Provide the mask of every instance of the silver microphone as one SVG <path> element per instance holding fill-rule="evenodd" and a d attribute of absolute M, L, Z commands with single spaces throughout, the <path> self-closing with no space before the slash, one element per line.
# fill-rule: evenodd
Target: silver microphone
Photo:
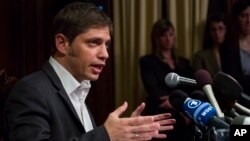
<path fill-rule="evenodd" d="M 182 77 L 177 74 L 173 72 L 169 73 L 168 73 L 165 78 L 165 81 L 166 85 L 173 88 L 178 86 L 181 85 L 192 86 L 196 86 L 197 84 L 196 80 L 188 78 Z"/>

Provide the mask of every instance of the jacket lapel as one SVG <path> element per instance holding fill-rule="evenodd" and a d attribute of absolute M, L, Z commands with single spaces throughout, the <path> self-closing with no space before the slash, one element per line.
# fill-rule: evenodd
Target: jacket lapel
<path fill-rule="evenodd" d="M 47 74 L 55 88 L 58 90 L 58 93 L 67 104 L 69 107 L 72 113 L 79 122 L 79 125 L 81 125 L 81 122 L 75 110 L 73 105 L 70 100 L 58 76 L 54 70 L 53 68 L 48 61 L 43 65 L 42 70 Z M 82 126 L 81 127 L 84 129 Z"/>

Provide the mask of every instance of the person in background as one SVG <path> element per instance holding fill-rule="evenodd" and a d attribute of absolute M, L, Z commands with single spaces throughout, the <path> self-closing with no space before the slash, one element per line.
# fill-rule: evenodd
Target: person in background
<path fill-rule="evenodd" d="M 230 36 L 229 44 L 228 57 L 226 63 L 225 61 L 226 67 L 225 72 L 232 76 L 233 77 L 239 82 L 243 89 L 243 91 L 246 95 L 250 96 L 250 1 L 248 0 L 238 0 L 233 6 L 231 13 L 231 21 L 230 32 L 229 36 Z M 240 99 L 237 101 L 241 104 L 250 108 L 250 103 L 245 101 L 245 102 Z"/>
<path fill-rule="evenodd" d="M 168 138 L 164 139 L 166 141 L 179 141 L 183 140 L 188 141 L 192 139 L 192 125 L 192 121 L 184 115 L 177 111 L 171 108 L 168 101 L 168 95 L 176 88 L 171 88 L 166 85 L 164 80 L 167 74 L 171 72 L 175 72 L 181 76 L 192 78 L 193 76 L 193 71 L 190 64 L 189 60 L 177 55 L 175 51 L 175 31 L 174 27 L 170 21 L 166 19 L 159 19 L 153 26 L 151 34 L 152 49 L 152 53 L 141 57 L 140 60 L 140 68 L 141 78 L 148 95 L 146 102 L 145 113 L 143 114 L 150 115 L 159 114 L 167 112 L 171 113 L 172 117 L 176 119 L 176 123 L 174 126 L 174 130 L 167 132 Z M 175 89 L 187 90 L 187 92 L 189 88 L 183 87 L 178 87 Z"/>
<path fill-rule="evenodd" d="M 125 102 L 110 114 L 104 124 L 97 128 L 92 116 L 85 103 L 91 85 L 90 81 L 97 80 L 109 56 L 108 51 L 108 47 L 110 46 L 112 30 L 112 23 L 109 17 L 106 16 L 104 12 L 91 3 L 75 2 L 64 7 L 56 16 L 53 23 L 53 42 L 54 50 L 51 57 L 44 65 L 40 71 L 31 74 L 20 80 L 11 91 L 6 103 L 4 111 L 5 117 L 5 125 L 6 141 L 15 141 L 19 140 L 34 141 L 48 140 L 53 141 L 121 141 L 125 140 L 136 141 L 149 140 L 153 138 L 166 138 L 167 135 L 159 133 L 159 131 L 172 130 L 175 119 L 170 118 L 171 114 L 167 113 L 149 116 L 142 116 L 140 115 L 146 105 L 143 103 L 128 117 L 120 118 L 121 114 L 126 110 L 129 105 Z"/>
<path fill-rule="evenodd" d="M 201 69 L 205 69 L 212 75 L 210 76 L 214 76 L 217 72 L 222 71 L 222 62 L 224 58 L 223 55 L 226 53 L 222 50 L 227 47 L 226 41 L 227 27 L 227 21 L 225 15 L 222 13 L 214 13 L 209 16 L 207 21 L 206 26 L 204 33 L 204 37 L 203 48 L 196 53 L 195 54 L 193 58 L 192 65 L 193 68 L 195 72 Z"/>

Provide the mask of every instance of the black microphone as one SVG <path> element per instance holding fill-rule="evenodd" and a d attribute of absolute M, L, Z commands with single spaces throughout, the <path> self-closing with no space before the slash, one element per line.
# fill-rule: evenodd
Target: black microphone
<path fill-rule="evenodd" d="M 243 90 L 242 86 L 237 82 L 234 78 L 227 74 L 222 72 L 219 72 L 215 74 L 213 78 L 213 87 L 215 94 L 217 94 L 216 96 L 220 97 L 218 96 L 225 98 L 223 99 L 229 101 L 233 101 L 238 100 Z"/>
<path fill-rule="evenodd" d="M 216 110 L 218 118 L 219 117 L 224 117 L 224 114 L 223 114 L 215 97 L 212 87 L 212 80 L 211 76 L 208 71 L 204 70 L 205 69 L 202 69 L 198 70 L 195 74 L 195 76 L 198 86 L 201 86 L 203 90 L 208 98 L 210 102 Z"/>
<path fill-rule="evenodd" d="M 229 124 L 228 124 L 224 121 L 218 117 L 216 115 L 216 110 L 212 107 L 210 103 L 201 101 L 196 99 L 192 99 L 188 97 L 186 93 L 180 90 L 174 90 L 176 91 L 172 91 L 169 96 L 169 103 L 176 109 L 180 111 L 184 111 L 188 116 L 194 120 L 196 124 L 210 127 L 223 128 L 229 128 Z"/>
<path fill-rule="evenodd" d="M 196 80 L 184 77 L 182 77 L 177 74 L 173 72 L 169 73 L 168 73 L 165 78 L 165 81 L 166 85 L 173 88 L 178 86 L 181 85 L 192 86 L 196 86 L 197 84 Z"/>
<path fill-rule="evenodd" d="M 222 72 L 218 72 L 214 77 L 213 80 L 214 86 L 214 90 L 219 92 L 220 93 L 224 96 L 226 96 L 225 98 L 232 101 L 235 100 L 237 100 L 237 102 L 247 107 L 248 108 L 250 108 L 250 96 L 249 96 L 243 92 L 243 88 L 242 87 L 239 83 L 238 81 L 228 74 Z"/>
<path fill-rule="evenodd" d="M 221 106 L 228 110 L 228 109 L 232 109 L 230 108 L 235 107 L 236 110 L 247 115 L 250 115 L 250 109 L 249 109 L 238 102 L 242 102 L 242 100 L 243 98 L 245 102 L 244 103 L 250 104 L 250 99 L 247 95 L 243 93 L 243 89 L 241 85 L 231 76 L 227 74 L 222 72 L 217 72 L 213 78 L 213 86 L 216 97 L 220 102 L 220 106 Z"/>
<path fill-rule="evenodd" d="M 194 91 L 190 94 L 190 98 L 197 99 L 205 102 L 209 102 L 208 98 L 206 98 L 208 97 L 204 94 L 205 93 L 200 90 L 196 90 Z"/>

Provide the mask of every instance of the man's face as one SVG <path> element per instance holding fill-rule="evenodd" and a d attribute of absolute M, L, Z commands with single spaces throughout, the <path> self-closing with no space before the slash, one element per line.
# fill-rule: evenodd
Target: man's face
<path fill-rule="evenodd" d="M 248 6 L 245 10 L 244 9 L 240 15 L 239 14 L 238 20 L 239 18 L 239 22 L 241 29 L 242 33 L 245 34 L 250 34 L 250 6 Z"/>
<path fill-rule="evenodd" d="M 111 41 L 109 29 L 108 27 L 94 27 L 81 34 L 80 34 L 73 40 L 71 44 L 67 43 L 66 46 L 67 49 L 65 58 L 64 59 L 64 67 L 80 82 L 84 80 L 97 80 L 102 70 L 105 65 L 106 61 L 109 56 L 107 49 L 109 46 Z"/>
<path fill-rule="evenodd" d="M 214 45 L 215 44 L 219 44 L 223 43 L 224 39 L 225 41 L 226 28 L 225 24 L 221 21 L 217 22 L 212 22 L 210 26 L 210 30 L 211 36 L 213 40 Z"/>

